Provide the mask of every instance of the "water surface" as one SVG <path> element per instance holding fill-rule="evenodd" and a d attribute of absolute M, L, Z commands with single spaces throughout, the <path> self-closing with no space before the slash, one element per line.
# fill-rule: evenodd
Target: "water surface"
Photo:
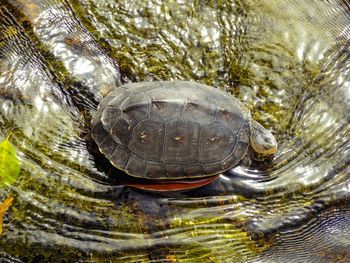
<path fill-rule="evenodd" d="M 4 232 L 0 239 L 0 254 L 3 260 L 18 262 L 72 261 L 103 262 L 328 262 L 346 262 L 349 257 L 349 202 L 350 189 L 349 146 L 349 37 L 350 5 L 339 0 L 319 1 L 284 0 L 280 1 L 193 1 L 133 1 L 53 0 L 37 1 L 6 0 L 0 3 L 0 133 L 3 139 L 16 127 L 9 140 L 15 147 L 21 163 L 21 175 L 15 184 L 1 189 L 0 200 L 10 195 L 16 198 L 5 218 Z M 119 179 L 125 175 L 107 166 L 108 162 L 101 157 L 89 135 L 90 121 L 103 94 L 126 81 L 192 80 L 225 90 L 237 97 L 250 109 L 254 118 L 272 131 L 279 142 L 279 150 L 272 160 L 254 160 L 250 167 L 239 166 L 224 174 L 211 185 L 187 192 L 168 194 L 150 193 L 124 186 Z"/>

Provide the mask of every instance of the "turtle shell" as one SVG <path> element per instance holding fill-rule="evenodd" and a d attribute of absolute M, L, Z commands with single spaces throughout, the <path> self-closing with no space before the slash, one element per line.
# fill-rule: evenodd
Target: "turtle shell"
<path fill-rule="evenodd" d="M 100 150 L 110 161 L 113 165 L 132 176 L 151 179 L 172 179 L 204 177 L 225 171 L 237 164 L 245 155 L 249 146 L 250 130 L 250 113 L 237 99 L 221 90 L 198 83 L 182 81 L 160 81 L 126 84 L 116 89 L 102 100 L 92 122 L 92 135 Z"/>

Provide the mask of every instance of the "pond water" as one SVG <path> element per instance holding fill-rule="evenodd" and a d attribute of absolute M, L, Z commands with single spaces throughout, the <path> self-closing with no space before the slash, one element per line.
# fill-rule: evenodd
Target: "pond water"
<path fill-rule="evenodd" d="M 187 262 L 348 262 L 350 255 L 350 166 L 350 129 L 350 64 L 349 60 L 350 22 L 350 5 L 344 0 L 275 0 L 197 1 L 117 0 L 4 0 L 0 4 L 0 133 L 3 139 L 13 130 L 9 140 L 14 146 L 21 164 L 21 173 L 16 182 L 0 189 L 0 200 L 13 195 L 14 200 L 4 219 L 4 231 L 0 238 L 0 258 L 5 262 Z M 278 153 L 271 160 L 253 160 L 250 167 L 238 166 L 222 175 L 210 185 L 189 191 L 174 193 L 151 193 L 124 186 L 120 178 L 126 175 L 109 167 L 107 161 L 100 156 L 89 135 L 90 121 L 103 94 L 126 81 L 192 80 L 225 90 L 237 97 L 250 109 L 254 118 L 274 133 L 279 144 Z"/>

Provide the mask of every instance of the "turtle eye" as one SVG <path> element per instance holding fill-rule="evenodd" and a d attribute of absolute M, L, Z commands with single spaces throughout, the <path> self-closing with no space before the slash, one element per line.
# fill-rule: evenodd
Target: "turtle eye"
<path fill-rule="evenodd" d="M 271 138 L 267 137 L 265 137 L 264 140 L 263 148 L 266 150 L 271 149 L 269 148 L 274 147 L 274 143 Z"/>
<path fill-rule="evenodd" d="M 266 151 L 268 151 L 273 150 L 277 148 L 277 144 L 276 140 L 272 134 L 265 134 L 263 140 L 264 140 L 263 147 Z"/>

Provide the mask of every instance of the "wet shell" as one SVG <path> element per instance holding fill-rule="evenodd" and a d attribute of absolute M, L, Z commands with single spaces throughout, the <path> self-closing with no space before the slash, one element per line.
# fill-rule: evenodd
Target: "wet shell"
<path fill-rule="evenodd" d="M 102 100 L 92 122 L 92 135 L 100 150 L 110 161 L 115 166 L 132 176 L 151 179 L 172 179 L 204 177 L 222 172 L 234 166 L 245 156 L 249 145 L 250 129 L 250 115 L 248 110 L 237 100 L 231 95 L 212 87 L 197 83 L 182 81 L 161 81 L 127 84 L 116 89 Z"/>

